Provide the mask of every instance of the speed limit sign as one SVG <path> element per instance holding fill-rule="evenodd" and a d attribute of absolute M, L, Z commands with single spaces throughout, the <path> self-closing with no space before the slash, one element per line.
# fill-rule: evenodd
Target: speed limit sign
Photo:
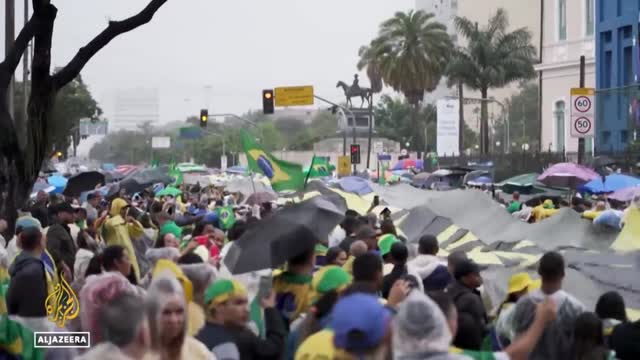
<path fill-rule="evenodd" d="M 595 116 L 594 106 L 595 104 L 595 90 L 592 88 L 573 88 L 571 91 L 571 136 L 575 138 L 580 138 L 594 136 Z"/>

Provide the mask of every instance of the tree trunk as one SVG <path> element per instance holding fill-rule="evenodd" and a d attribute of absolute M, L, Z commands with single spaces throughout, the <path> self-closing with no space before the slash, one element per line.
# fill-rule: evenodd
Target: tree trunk
<path fill-rule="evenodd" d="M 480 134 L 481 140 L 480 139 L 481 154 L 485 155 L 489 154 L 490 145 L 489 142 L 488 105 L 487 99 L 488 89 L 483 87 L 481 90 L 481 97 L 483 100 L 481 103 L 481 129 Z"/>

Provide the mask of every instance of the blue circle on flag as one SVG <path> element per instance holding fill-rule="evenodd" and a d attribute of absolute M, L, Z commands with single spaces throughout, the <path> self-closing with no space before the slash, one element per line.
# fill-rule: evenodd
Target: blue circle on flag
<path fill-rule="evenodd" d="M 275 172 L 273 167 L 269 159 L 264 155 L 260 155 L 257 160 L 257 164 L 265 175 L 266 176 L 270 179 L 274 177 Z"/>

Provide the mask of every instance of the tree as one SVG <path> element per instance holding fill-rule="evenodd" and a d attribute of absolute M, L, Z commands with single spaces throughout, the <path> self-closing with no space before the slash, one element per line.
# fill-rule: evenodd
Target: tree
<path fill-rule="evenodd" d="M 49 147 L 46 153 L 51 154 L 57 151 L 64 151 L 70 147 L 72 138 L 74 147 L 78 145 L 80 140 L 78 125 L 81 119 L 86 118 L 93 120 L 97 120 L 102 114 L 102 110 L 84 82 L 80 76 L 79 76 L 61 89 L 55 100 L 53 111 L 53 122 L 57 125 L 51 129 Z M 24 103 L 23 97 L 23 82 L 17 82 L 15 87 L 14 106 L 15 109 L 21 109 Z M 23 111 L 16 111 L 14 116 L 16 124 L 25 122 Z M 29 91 L 29 83 L 27 90 Z"/>
<path fill-rule="evenodd" d="M 359 52 L 360 58 L 358 68 L 366 68 L 373 87 L 381 89 L 380 79 L 395 90 L 405 95 L 409 103 L 416 107 L 423 101 L 425 91 L 433 91 L 438 84 L 444 72 L 452 44 L 443 24 L 433 21 L 434 15 L 420 10 L 416 12 L 412 10 L 406 13 L 398 11 L 394 16 L 381 24 L 378 36 L 372 40 L 368 47 L 362 47 Z"/>
<path fill-rule="evenodd" d="M 404 148 L 406 142 L 410 143 L 409 149 L 417 151 L 428 151 L 437 149 L 437 113 L 436 108 L 433 104 L 429 104 L 419 109 L 417 115 L 413 116 L 414 107 L 405 100 L 399 99 L 385 95 L 381 97 L 380 103 L 374 109 L 374 115 L 376 120 L 377 130 L 380 135 L 401 143 Z M 477 141 L 476 133 L 465 124 L 463 129 L 464 133 L 464 141 L 463 148 L 473 148 Z M 425 144 L 425 132 L 427 137 L 427 140 Z"/>
<path fill-rule="evenodd" d="M 480 91 L 482 99 L 489 99 L 488 94 L 489 89 L 503 87 L 514 81 L 530 79 L 534 77 L 535 73 L 533 66 L 535 62 L 536 49 L 531 43 L 532 33 L 524 27 L 510 32 L 507 30 L 509 25 L 508 17 L 504 9 L 499 9 L 484 28 L 479 28 L 477 24 L 464 17 L 456 17 L 455 22 L 458 31 L 468 42 L 467 46 L 456 49 L 447 69 L 448 76 L 456 81 L 460 81 L 473 90 Z M 483 154 L 487 154 L 489 150 L 489 133 L 487 100 L 481 103 L 481 149 Z"/>
<path fill-rule="evenodd" d="M 506 115 L 509 122 L 509 138 L 511 143 L 517 143 L 515 150 L 520 149 L 523 144 L 528 144 L 531 149 L 537 149 L 539 145 L 539 109 L 538 104 L 539 88 L 537 84 L 532 81 L 527 83 L 522 83 L 518 92 L 505 101 L 505 105 L 508 110 Z M 494 127 L 495 135 L 496 139 L 504 139 L 505 132 L 504 115 L 503 113 L 499 120 Z"/>
<path fill-rule="evenodd" d="M 12 229 L 17 215 L 17 208 L 23 206 L 45 160 L 52 143 L 52 134 L 57 125 L 54 106 L 57 97 L 65 86 L 78 77 L 81 71 L 91 58 L 118 36 L 133 30 L 151 21 L 155 14 L 167 0 L 150 0 L 146 7 L 137 14 L 122 21 L 109 21 L 108 26 L 85 46 L 80 49 L 68 64 L 52 75 L 51 70 L 52 37 L 58 9 L 48 0 L 32 0 L 33 15 L 18 35 L 13 44 L 5 54 L 5 59 L 0 64 L 0 99 L 8 99 L 9 85 L 23 54 L 33 39 L 33 56 L 31 70 L 31 84 L 26 121 L 18 122 L 9 111 L 7 101 L 0 101 L 0 189 L 0 216 L 6 217 Z"/>

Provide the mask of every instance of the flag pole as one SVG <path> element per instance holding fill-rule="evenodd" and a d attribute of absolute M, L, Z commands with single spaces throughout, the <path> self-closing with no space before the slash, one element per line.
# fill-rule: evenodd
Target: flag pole
<path fill-rule="evenodd" d="M 305 189 L 306 191 L 306 186 L 308 182 L 310 175 L 311 172 L 313 168 L 316 156 L 315 157 L 315 153 L 312 158 L 311 164 L 310 165 L 309 170 L 307 173 L 304 184 L 303 189 L 303 193 Z"/>

